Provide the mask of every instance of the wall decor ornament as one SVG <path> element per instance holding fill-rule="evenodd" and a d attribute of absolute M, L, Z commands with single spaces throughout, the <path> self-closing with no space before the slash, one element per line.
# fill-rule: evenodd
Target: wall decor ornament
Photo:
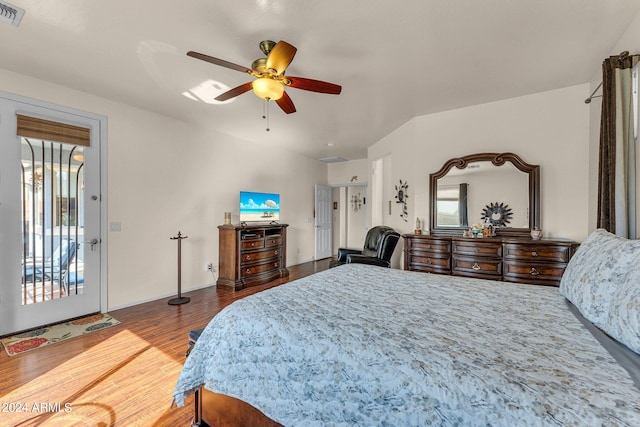
<path fill-rule="evenodd" d="M 359 211 L 362 207 L 363 203 L 363 199 L 361 197 L 360 193 L 356 193 L 358 194 L 353 194 L 351 198 L 351 202 L 353 211 L 355 212 Z"/>
<path fill-rule="evenodd" d="M 401 179 L 400 178 L 399 183 L 400 184 L 395 186 L 396 193 L 395 198 L 397 203 L 402 203 L 402 212 L 400 216 L 406 223 L 407 221 L 408 213 L 407 209 L 408 189 L 408 182 Z"/>
<path fill-rule="evenodd" d="M 508 207 L 508 205 L 501 202 L 493 202 L 488 205 L 486 205 L 481 214 L 481 218 L 483 222 L 488 223 L 494 226 L 501 227 L 506 227 L 508 223 L 510 223 L 512 215 L 512 209 Z"/>

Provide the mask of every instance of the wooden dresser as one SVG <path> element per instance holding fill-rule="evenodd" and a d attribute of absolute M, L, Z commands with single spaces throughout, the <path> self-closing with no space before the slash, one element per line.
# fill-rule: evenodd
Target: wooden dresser
<path fill-rule="evenodd" d="M 224 225 L 218 226 L 219 232 L 219 277 L 216 285 L 238 290 L 248 286 L 264 284 L 279 278 L 287 278 L 289 273 L 286 267 L 286 230 L 289 225 L 283 224 L 263 225 Z"/>
<path fill-rule="evenodd" d="M 534 240 L 529 238 L 511 237 L 483 238 L 485 239 L 407 234 L 404 237 L 404 269 L 409 270 L 515 282 L 558 286 L 563 272 L 578 245 L 575 241 L 561 239 L 550 239 Z"/>

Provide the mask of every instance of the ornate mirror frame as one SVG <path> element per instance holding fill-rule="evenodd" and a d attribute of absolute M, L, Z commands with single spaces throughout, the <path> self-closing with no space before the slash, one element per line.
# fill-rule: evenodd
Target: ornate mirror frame
<path fill-rule="evenodd" d="M 458 226 L 436 226 L 437 192 L 437 181 L 446 175 L 454 166 L 460 169 L 465 169 L 469 163 L 481 161 L 489 161 L 496 166 L 500 166 L 508 162 L 524 173 L 528 174 L 529 228 L 497 227 L 496 232 L 497 236 L 529 237 L 532 229 L 540 226 L 540 165 L 532 165 L 525 162 L 518 156 L 512 153 L 479 153 L 457 158 L 452 158 L 445 163 L 440 170 L 430 175 L 430 183 L 429 187 L 430 195 L 430 234 L 438 236 L 451 236 L 462 235 L 466 227 Z"/>

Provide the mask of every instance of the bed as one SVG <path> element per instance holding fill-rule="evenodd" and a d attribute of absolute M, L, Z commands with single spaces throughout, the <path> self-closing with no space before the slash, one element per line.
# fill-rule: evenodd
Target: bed
<path fill-rule="evenodd" d="M 640 426 L 640 393 L 637 364 L 640 341 L 638 306 L 640 299 L 640 275 L 629 276 L 633 266 L 640 272 L 640 242 L 620 240 L 600 229 L 589 236 L 571 260 L 560 288 L 418 273 L 357 264 L 344 265 L 238 300 L 215 316 L 203 332 L 186 361 L 173 393 L 177 404 L 183 406 L 185 397 L 198 391 L 197 403 L 203 396 L 226 398 L 251 406 L 258 425 L 266 421 L 287 426 L 417 426 L 434 425 L 491 426 L 549 425 L 572 426 Z"/>

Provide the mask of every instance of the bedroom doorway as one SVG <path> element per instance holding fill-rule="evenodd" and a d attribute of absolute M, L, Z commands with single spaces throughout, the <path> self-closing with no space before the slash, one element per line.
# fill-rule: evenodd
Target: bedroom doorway
<path fill-rule="evenodd" d="M 0 336 L 102 311 L 102 233 L 101 142 L 104 119 L 56 106 L 46 106 L 40 102 L 18 98 L 0 93 L 0 218 L 0 235 L 3 241 L 0 250 Z"/>
<path fill-rule="evenodd" d="M 333 187 L 333 255 L 336 256 L 338 252 L 338 248 L 345 248 L 362 249 L 368 228 L 367 219 L 367 186 L 364 182 L 357 184 L 347 184 Z"/>

